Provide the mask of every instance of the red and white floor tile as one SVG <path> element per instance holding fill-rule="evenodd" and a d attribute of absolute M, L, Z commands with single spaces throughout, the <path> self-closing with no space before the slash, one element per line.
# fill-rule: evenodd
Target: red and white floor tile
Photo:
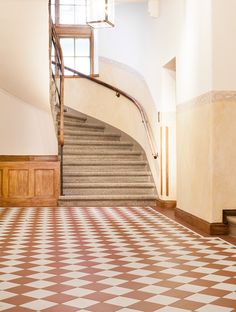
<path fill-rule="evenodd" d="M 72 312 L 76 311 L 85 312 L 155 312 L 184 312 L 188 311 L 211 312 L 221 312 L 236 311 L 236 247 L 218 238 L 212 237 L 203 237 L 150 208 L 134 208 L 0 208 L 0 311 L 17 312 L 43 311 Z"/>

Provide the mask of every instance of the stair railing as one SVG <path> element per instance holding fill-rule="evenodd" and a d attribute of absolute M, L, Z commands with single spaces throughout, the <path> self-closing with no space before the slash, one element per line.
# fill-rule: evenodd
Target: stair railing
<path fill-rule="evenodd" d="M 58 117 L 57 122 L 60 124 L 57 127 L 58 143 L 60 151 L 60 182 L 61 180 L 60 191 L 61 195 L 63 195 L 63 158 L 64 136 L 64 62 L 63 55 L 59 39 L 57 35 L 55 27 L 52 20 L 50 22 L 50 27 L 51 41 L 50 48 L 51 63 L 52 67 L 51 70 L 52 81 L 54 86 L 55 92 L 55 103 L 58 109 Z"/>
<path fill-rule="evenodd" d="M 107 83 L 95 78 L 88 75 L 86 75 L 78 71 L 73 69 L 66 66 L 64 66 L 64 69 L 73 73 L 74 75 L 79 76 L 102 86 L 111 90 L 115 92 L 117 97 L 123 96 L 124 97 L 131 101 L 137 108 L 141 116 L 142 122 L 143 123 L 150 146 L 152 154 L 155 160 L 156 158 L 157 160 L 158 154 L 152 129 L 147 115 L 143 107 L 140 102 L 133 97 L 128 94 L 120 89 L 113 86 Z"/>

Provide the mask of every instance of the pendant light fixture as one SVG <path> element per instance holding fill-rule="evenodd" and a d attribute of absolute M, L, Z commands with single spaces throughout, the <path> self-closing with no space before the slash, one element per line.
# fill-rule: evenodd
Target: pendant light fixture
<path fill-rule="evenodd" d="M 114 0 L 87 0 L 87 24 L 94 28 L 101 28 L 114 27 Z"/>

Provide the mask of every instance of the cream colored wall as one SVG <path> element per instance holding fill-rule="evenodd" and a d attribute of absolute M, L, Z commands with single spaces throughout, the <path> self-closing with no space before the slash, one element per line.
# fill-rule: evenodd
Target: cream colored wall
<path fill-rule="evenodd" d="M 213 159 L 212 152 L 211 103 L 211 97 L 206 95 L 207 96 L 200 97 L 178 106 L 177 109 L 177 204 L 179 208 L 209 222 L 212 222 L 212 198 L 213 194 L 212 185 Z"/>
<path fill-rule="evenodd" d="M 0 34 L 0 87 L 13 95 L 14 95 L 26 102 L 39 107 L 49 107 L 49 66 L 48 49 L 49 41 L 48 36 L 49 32 L 48 19 L 48 0 L 8 0 L 6 1 L 0 0 L 0 19 L 1 23 Z"/>
<path fill-rule="evenodd" d="M 57 141 L 53 123 L 51 113 L 40 108 L 35 107 L 29 104 L 24 102 L 20 99 L 13 96 L 0 89 L 0 129 L 1 127 L 0 136 L 0 155 L 53 155 L 57 154 Z"/>
<path fill-rule="evenodd" d="M 222 209 L 236 209 L 236 194 L 235 190 L 236 186 L 236 144 L 235 146 L 236 138 L 236 91 L 232 92 L 226 92 L 219 91 L 213 93 L 212 116 L 212 123 L 213 127 L 212 131 L 213 135 L 213 145 L 212 149 L 213 157 L 213 202 L 212 221 L 215 222 L 222 220 Z"/>
<path fill-rule="evenodd" d="M 1 23 L 0 34 L 0 121 L 1 128 L 0 137 L 0 155 L 42 155 L 57 154 L 57 140 L 51 115 L 49 95 L 49 39 L 48 0 L 9 0 L 7 1 L 0 1 L 0 19 Z"/>

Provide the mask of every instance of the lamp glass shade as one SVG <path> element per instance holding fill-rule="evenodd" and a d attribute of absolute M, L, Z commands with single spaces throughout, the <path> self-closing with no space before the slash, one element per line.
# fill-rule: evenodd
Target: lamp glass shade
<path fill-rule="evenodd" d="M 87 0 L 87 24 L 94 28 L 114 27 L 114 0 Z"/>

